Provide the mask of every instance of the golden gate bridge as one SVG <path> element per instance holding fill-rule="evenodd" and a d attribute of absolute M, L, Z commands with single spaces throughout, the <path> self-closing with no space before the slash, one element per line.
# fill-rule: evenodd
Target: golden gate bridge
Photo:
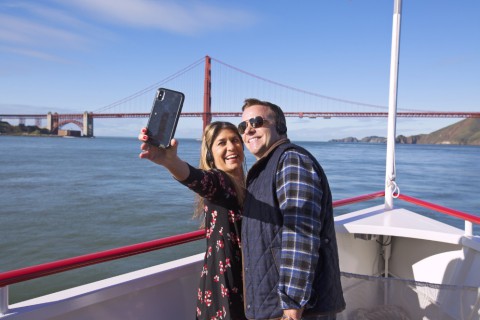
<path fill-rule="evenodd" d="M 203 126 L 211 122 L 212 118 L 223 117 L 241 117 L 240 107 L 245 98 L 252 97 L 272 101 L 282 106 L 287 117 L 310 118 L 322 118 L 329 119 L 335 117 L 351 118 L 388 117 L 388 107 L 332 97 L 301 89 L 270 80 L 240 69 L 216 59 L 206 56 L 162 80 L 133 94 L 90 112 L 76 113 L 20 114 L 0 114 L 0 120 L 7 119 L 15 119 L 24 126 L 27 120 L 34 120 L 36 125 L 40 128 L 43 120 L 47 120 L 46 128 L 52 133 L 57 133 L 60 128 L 68 124 L 74 124 L 82 130 L 84 136 L 93 136 L 93 119 L 120 118 L 145 118 L 149 116 L 154 93 L 160 86 L 168 87 L 184 92 L 187 98 L 180 116 L 185 117 L 201 117 L 203 121 Z M 397 113 L 397 117 L 424 118 L 480 118 L 480 112 L 464 112 L 460 111 L 444 112 L 405 110 L 400 109 Z M 198 110 L 199 106 L 203 106 L 202 111 Z"/>

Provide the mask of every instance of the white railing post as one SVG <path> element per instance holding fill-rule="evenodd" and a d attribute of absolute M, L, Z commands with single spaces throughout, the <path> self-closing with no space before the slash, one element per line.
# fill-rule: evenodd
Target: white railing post
<path fill-rule="evenodd" d="M 9 301 L 8 292 L 8 286 L 3 286 L 5 287 L 0 287 L 0 316 L 1 316 L 5 315 L 8 311 L 8 299 Z"/>
<path fill-rule="evenodd" d="M 469 221 L 465 220 L 465 231 L 464 235 L 467 236 L 471 236 L 469 237 L 473 236 L 473 223 Z"/>

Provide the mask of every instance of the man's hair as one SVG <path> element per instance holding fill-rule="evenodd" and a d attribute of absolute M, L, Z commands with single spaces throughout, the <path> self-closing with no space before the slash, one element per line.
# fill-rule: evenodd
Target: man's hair
<path fill-rule="evenodd" d="M 281 108 L 277 105 L 267 101 L 262 101 L 258 99 L 253 98 L 249 98 L 244 101 L 244 106 L 243 104 L 242 111 L 243 111 L 247 108 L 254 105 L 261 105 L 266 107 L 272 111 L 273 113 L 277 131 L 280 134 L 286 134 L 287 130 L 286 121 L 285 116 Z"/>

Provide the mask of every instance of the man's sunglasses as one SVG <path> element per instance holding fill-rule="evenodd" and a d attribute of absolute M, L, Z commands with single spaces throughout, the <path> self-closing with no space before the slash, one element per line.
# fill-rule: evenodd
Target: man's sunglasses
<path fill-rule="evenodd" d="M 248 120 L 248 122 L 252 128 L 259 128 L 263 126 L 265 122 L 267 122 L 269 121 L 265 119 L 260 116 L 258 116 L 254 118 L 251 118 L 238 124 L 238 130 L 240 134 L 243 134 L 247 128 L 247 122 Z"/>

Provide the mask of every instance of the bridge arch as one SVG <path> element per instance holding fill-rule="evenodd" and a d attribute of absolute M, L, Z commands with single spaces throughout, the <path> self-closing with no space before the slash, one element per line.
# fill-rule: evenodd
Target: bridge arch
<path fill-rule="evenodd" d="M 53 129 L 56 130 L 61 129 L 62 126 L 66 125 L 71 123 L 77 125 L 75 126 L 79 127 L 83 134 L 83 122 L 73 119 L 69 119 L 71 120 L 67 120 L 59 121 L 58 126 L 57 126 Z"/>
<path fill-rule="evenodd" d="M 58 130 L 63 126 L 71 123 L 79 127 L 82 134 L 82 136 L 93 137 L 93 113 L 84 112 L 83 114 L 61 114 L 48 112 L 47 117 L 47 129 L 53 134 L 58 134 Z"/>

